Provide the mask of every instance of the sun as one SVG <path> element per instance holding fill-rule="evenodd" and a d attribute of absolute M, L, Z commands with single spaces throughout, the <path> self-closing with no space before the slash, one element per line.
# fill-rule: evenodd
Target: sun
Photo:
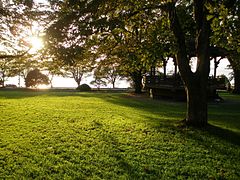
<path fill-rule="evenodd" d="M 43 41 L 40 37 L 36 36 L 32 36 L 28 38 L 28 40 L 31 46 L 31 50 L 33 51 L 37 51 L 42 49 L 44 45 Z"/>

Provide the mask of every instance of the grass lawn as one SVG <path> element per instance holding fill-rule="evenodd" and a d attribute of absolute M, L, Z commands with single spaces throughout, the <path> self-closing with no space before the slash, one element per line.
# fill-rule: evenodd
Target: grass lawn
<path fill-rule="evenodd" d="M 209 122 L 211 126 L 203 130 L 179 128 L 176 122 L 184 118 L 186 104 L 181 102 L 161 101 L 135 97 L 122 93 L 90 93 L 66 92 L 0 91 L 0 179 L 240 179 L 240 97 L 223 93 L 224 103 L 209 103 Z"/>

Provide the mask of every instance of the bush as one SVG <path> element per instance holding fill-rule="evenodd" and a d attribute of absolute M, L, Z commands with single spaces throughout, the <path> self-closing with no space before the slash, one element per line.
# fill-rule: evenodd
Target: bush
<path fill-rule="evenodd" d="M 75 89 L 77 90 L 82 91 L 91 91 L 91 87 L 90 86 L 86 84 L 83 84 L 79 86 Z"/>

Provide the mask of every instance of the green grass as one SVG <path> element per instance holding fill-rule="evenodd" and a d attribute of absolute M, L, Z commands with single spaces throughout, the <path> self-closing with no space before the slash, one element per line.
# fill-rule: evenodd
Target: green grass
<path fill-rule="evenodd" d="M 225 98 L 225 103 L 209 103 L 209 122 L 211 126 L 203 130 L 189 128 L 185 129 L 177 127 L 177 122 L 184 118 L 186 103 L 166 101 L 159 101 L 134 97 L 122 93 L 90 93 L 68 92 L 50 92 L 0 91 L 0 179 L 240 179 L 240 97 L 225 93 L 221 95 Z"/>

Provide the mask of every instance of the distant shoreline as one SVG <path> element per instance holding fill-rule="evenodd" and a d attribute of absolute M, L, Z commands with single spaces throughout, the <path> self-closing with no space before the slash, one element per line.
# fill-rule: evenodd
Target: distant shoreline
<path fill-rule="evenodd" d="M 77 88 L 73 87 L 61 87 L 45 88 L 31 88 L 19 87 L 15 88 L 9 87 L 3 87 L 5 88 L 0 88 L 0 91 L 19 91 L 17 90 L 24 91 L 51 91 L 49 92 L 54 91 L 67 91 L 82 92 L 75 89 Z M 91 90 L 95 92 L 100 91 L 102 92 L 106 91 L 110 92 L 108 91 L 117 92 L 131 92 L 135 90 L 131 88 L 99 88 L 101 89 L 95 88 L 91 88 Z"/>

